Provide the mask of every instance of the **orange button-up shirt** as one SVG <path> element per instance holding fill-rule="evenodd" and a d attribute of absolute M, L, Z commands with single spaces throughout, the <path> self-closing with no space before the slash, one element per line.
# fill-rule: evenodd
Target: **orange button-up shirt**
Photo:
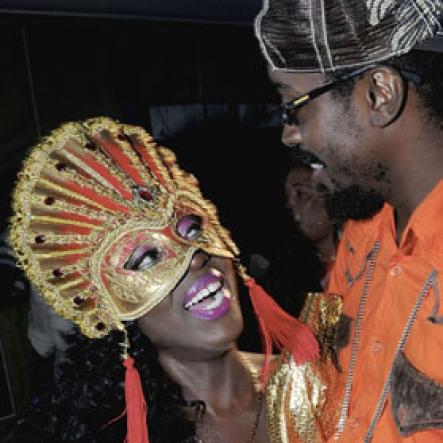
<path fill-rule="evenodd" d="M 343 295 L 345 315 L 352 319 L 348 344 L 340 351 L 339 358 L 350 392 L 347 413 L 338 441 L 357 443 L 368 441 L 376 443 L 404 442 L 411 443 L 443 443 L 443 195 L 443 180 L 434 189 L 415 210 L 399 241 L 397 243 L 393 208 L 388 204 L 369 221 L 352 221 L 347 224 L 342 238 L 327 292 Z M 369 439 L 367 435 L 371 423 L 375 425 Z M 351 364 L 352 346 L 354 346 L 355 363 Z M 354 375 L 350 381 L 350 372 Z M 328 441 L 336 442 L 337 438 Z"/>

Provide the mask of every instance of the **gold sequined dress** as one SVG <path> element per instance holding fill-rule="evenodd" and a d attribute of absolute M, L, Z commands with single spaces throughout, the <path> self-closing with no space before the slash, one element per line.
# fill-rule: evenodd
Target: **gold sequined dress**
<path fill-rule="evenodd" d="M 308 294 L 307 300 L 301 314 L 301 320 L 311 327 L 319 340 L 321 352 L 321 359 L 314 363 L 309 362 L 298 366 L 291 355 L 285 351 L 276 359 L 266 389 L 269 434 L 271 443 L 317 443 L 325 441 L 334 434 L 344 385 L 342 372 L 337 364 L 338 341 L 339 329 L 342 322 L 342 301 L 339 296 L 316 293 Z"/>

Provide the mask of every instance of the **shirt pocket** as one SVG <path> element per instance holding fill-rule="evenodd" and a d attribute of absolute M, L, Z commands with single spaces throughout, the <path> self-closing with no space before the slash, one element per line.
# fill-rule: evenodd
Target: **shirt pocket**
<path fill-rule="evenodd" d="M 407 436 L 419 431 L 437 429 L 443 429 L 443 385 L 431 379 L 414 367 L 402 352 L 396 359 L 393 366 L 391 394 L 392 398 L 392 410 L 395 423 L 399 431 L 402 436 Z"/>
<path fill-rule="evenodd" d="M 374 247 L 364 245 L 364 247 L 353 241 L 345 240 L 344 249 L 344 278 L 346 282 L 346 286 L 349 288 L 363 278 L 366 273 L 369 260 L 374 252 Z"/>

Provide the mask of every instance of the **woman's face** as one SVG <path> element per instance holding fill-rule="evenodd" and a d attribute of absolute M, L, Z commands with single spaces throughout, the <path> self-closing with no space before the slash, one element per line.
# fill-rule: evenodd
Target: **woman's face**
<path fill-rule="evenodd" d="M 235 270 L 231 259 L 216 257 L 199 250 L 195 253 L 184 277 L 170 294 L 147 314 L 138 320 L 139 329 L 159 348 L 172 348 L 185 351 L 188 355 L 193 352 L 218 352 L 228 350 L 233 346 L 243 327 L 243 321 L 238 299 L 237 283 Z"/>
<path fill-rule="evenodd" d="M 332 228 L 325 206 L 325 196 L 328 189 L 320 177 L 316 177 L 314 172 L 310 167 L 300 166 L 292 169 L 288 174 L 286 178 L 285 188 L 288 208 L 291 212 L 293 219 L 303 234 L 311 241 L 316 242 L 332 234 Z"/>

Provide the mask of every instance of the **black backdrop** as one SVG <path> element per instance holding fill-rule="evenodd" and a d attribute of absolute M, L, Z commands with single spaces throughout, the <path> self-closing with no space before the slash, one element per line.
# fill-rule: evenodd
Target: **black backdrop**
<path fill-rule="evenodd" d="M 276 100 L 250 26 L 93 18 L 0 15 L 0 35 L 2 51 L 0 75 L 0 178 L 2 185 L 0 208 L 5 215 L 9 207 L 9 194 L 14 175 L 25 151 L 38 137 L 64 121 L 98 115 L 108 115 L 126 122 L 144 126 L 163 142 L 176 150 L 182 164 L 200 179 L 204 191 L 219 207 L 223 219 L 245 251 L 269 249 L 274 242 L 284 218 L 282 203 L 282 179 L 286 153 L 279 143 L 279 129 L 269 112 Z M 2 216 L 3 228 L 6 218 Z"/>
<path fill-rule="evenodd" d="M 0 12 L 6 12 L 20 14 L 56 15 L 111 17 L 120 19 L 139 18 L 176 20 L 196 22 L 240 23 L 249 25 L 261 7 L 262 0 L 134 0 L 0 0 Z"/>

